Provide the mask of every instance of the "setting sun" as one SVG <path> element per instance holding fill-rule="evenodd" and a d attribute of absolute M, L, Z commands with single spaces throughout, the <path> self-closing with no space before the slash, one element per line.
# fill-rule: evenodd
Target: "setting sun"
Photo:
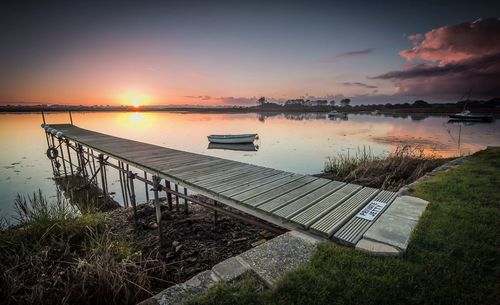
<path fill-rule="evenodd" d="M 146 94 L 137 93 L 137 91 L 132 91 L 134 92 L 128 92 L 123 94 L 118 97 L 121 102 L 126 105 L 129 106 L 136 108 L 142 107 L 147 105 L 150 104 L 150 100 L 149 96 L 145 95 Z"/>
<path fill-rule="evenodd" d="M 143 103 L 142 104 L 142 99 L 139 97 L 132 97 L 130 103 L 131 101 L 131 105 L 136 108 L 140 107 Z"/>

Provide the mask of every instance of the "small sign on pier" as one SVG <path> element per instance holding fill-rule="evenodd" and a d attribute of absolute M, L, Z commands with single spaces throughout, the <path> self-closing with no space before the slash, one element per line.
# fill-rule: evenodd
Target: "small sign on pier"
<path fill-rule="evenodd" d="M 386 205 L 386 203 L 376 201 L 372 201 L 366 205 L 356 216 L 370 221 L 374 220 L 379 213 L 383 210 Z"/>

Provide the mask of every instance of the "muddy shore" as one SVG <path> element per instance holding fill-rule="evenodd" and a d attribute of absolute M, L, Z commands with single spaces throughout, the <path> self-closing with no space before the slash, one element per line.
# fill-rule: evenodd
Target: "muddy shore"
<path fill-rule="evenodd" d="M 153 203 L 144 203 L 137 206 L 138 221 L 137 225 L 131 208 L 121 208 L 106 212 L 107 222 L 111 233 L 119 236 L 135 247 L 142 261 L 154 261 L 148 275 L 153 278 L 155 293 L 176 283 L 183 282 L 199 272 L 209 269 L 219 262 L 252 248 L 276 236 L 275 234 L 221 215 L 216 218 L 218 222 L 214 223 L 214 213 L 208 209 L 195 205 L 189 205 L 189 213 L 185 214 L 182 204 L 179 211 L 169 211 L 167 206 L 162 206 L 162 226 L 163 248 L 161 249 L 159 245 L 158 231 L 155 218 L 155 209 Z"/>

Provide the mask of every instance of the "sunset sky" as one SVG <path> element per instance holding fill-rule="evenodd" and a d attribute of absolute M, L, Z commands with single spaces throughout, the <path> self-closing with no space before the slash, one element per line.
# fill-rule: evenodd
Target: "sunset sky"
<path fill-rule="evenodd" d="M 419 97 L 434 102 L 457 100 L 465 91 L 472 90 L 473 98 L 490 98 L 500 96 L 500 6 L 493 1 L 470 1 L 469 5 L 454 1 L 344 1 L 171 1 L 104 1 L 100 2 L 76 1 L 63 3 L 39 1 L 34 2 L 16 1 L 9 4 L 1 3 L 0 13 L 0 103 L 111 104 L 141 104 L 254 105 L 258 96 L 265 96 L 272 101 L 281 101 L 291 98 L 328 99 L 351 98 L 354 103 L 412 102 Z"/>

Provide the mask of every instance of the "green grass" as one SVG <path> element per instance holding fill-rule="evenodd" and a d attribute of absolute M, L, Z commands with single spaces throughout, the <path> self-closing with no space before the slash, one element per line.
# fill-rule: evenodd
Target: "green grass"
<path fill-rule="evenodd" d="M 261 291 L 260 287 L 249 280 L 229 285 L 219 285 L 207 294 L 192 300 L 188 304 L 354 304 L 358 305 L 367 304 L 454 304 L 498 304 L 500 297 L 500 190 L 500 149 L 496 148 L 475 154 L 466 162 L 451 171 L 439 174 L 434 178 L 419 184 L 413 195 L 426 199 L 430 203 L 412 236 L 407 256 L 399 258 L 375 256 L 332 244 L 321 244 L 311 262 L 303 267 L 288 274 L 280 280 L 274 289 Z"/>

